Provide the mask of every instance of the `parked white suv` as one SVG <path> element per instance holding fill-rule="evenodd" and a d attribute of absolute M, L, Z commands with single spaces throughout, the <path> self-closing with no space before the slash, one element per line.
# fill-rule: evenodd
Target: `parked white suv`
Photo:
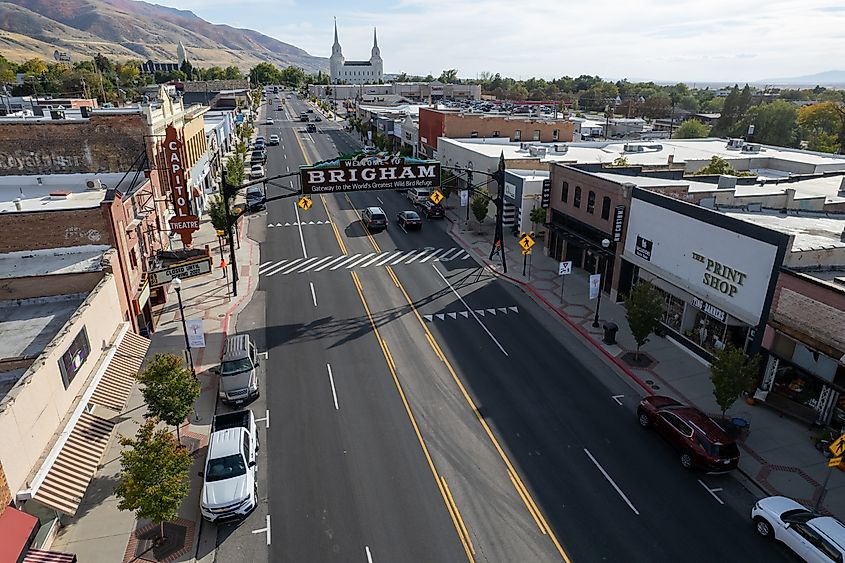
<path fill-rule="evenodd" d="M 845 557 L 845 526 L 835 518 L 814 513 L 792 499 L 780 496 L 773 496 L 759 500 L 752 509 L 751 517 L 760 536 L 780 540 L 806 562 L 821 563 L 842 562 Z"/>

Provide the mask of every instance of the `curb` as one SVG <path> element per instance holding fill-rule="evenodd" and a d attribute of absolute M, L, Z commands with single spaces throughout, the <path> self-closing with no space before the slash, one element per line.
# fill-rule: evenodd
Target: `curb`
<path fill-rule="evenodd" d="M 528 283 L 517 279 L 496 270 L 482 257 L 481 261 L 488 270 L 498 277 L 505 279 L 531 293 L 535 298 L 540 300 L 560 318 L 566 322 L 568 326 L 577 332 L 588 341 L 595 349 L 599 351 L 630 379 L 651 396 L 656 393 L 616 357 L 609 352 L 587 331 L 581 326 L 573 321 L 550 302 Z M 446 215 L 451 224 L 449 234 L 460 241 L 470 251 L 474 251 L 471 245 L 458 234 L 453 231 L 456 221 Z"/>

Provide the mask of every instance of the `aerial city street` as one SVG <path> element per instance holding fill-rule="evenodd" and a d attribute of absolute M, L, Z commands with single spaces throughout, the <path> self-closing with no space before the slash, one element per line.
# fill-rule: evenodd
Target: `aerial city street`
<path fill-rule="evenodd" d="M 462 40 L 443 50 L 456 28 L 432 7 L 404 6 L 395 13 L 358 18 L 341 5 L 285 8 L 297 27 L 267 27 L 268 9 L 239 14 L 230 7 L 80 0 L 101 22 L 91 26 L 35 3 L 9 17 L 19 41 L 0 50 L 0 288 L 0 562 L 247 562 L 842 562 L 845 558 L 845 222 L 845 73 L 795 62 L 781 43 L 782 56 L 762 51 L 755 67 L 714 47 L 713 62 L 667 28 L 659 48 L 679 51 L 661 67 L 635 46 L 629 71 L 575 45 L 581 64 L 535 52 L 538 63 L 470 30 L 476 53 Z M 812 2 L 805 13 L 771 10 L 771 17 L 816 25 L 819 41 L 826 41 L 841 13 Z M 407 51 L 408 13 L 440 44 L 425 65 Z M 493 23 L 478 1 L 461 0 L 451 8 L 458 14 Z M 493 2 L 487 8 L 519 25 L 527 21 L 513 7 Z M 55 22 L 38 36 L 23 31 L 26 18 Z M 562 8 L 549 7 L 549 20 L 569 16 Z M 658 10 L 655 2 L 643 0 L 637 10 Z"/>

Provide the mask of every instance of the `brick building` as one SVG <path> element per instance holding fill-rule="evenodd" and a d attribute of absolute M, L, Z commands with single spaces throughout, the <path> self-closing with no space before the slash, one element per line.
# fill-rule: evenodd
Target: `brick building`
<path fill-rule="evenodd" d="M 505 138 L 512 141 L 555 142 L 569 142 L 573 140 L 574 123 L 565 119 L 539 118 L 511 115 L 465 113 L 458 111 L 423 108 L 419 110 L 419 143 L 420 151 L 429 157 L 433 157 L 438 149 L 438 137 L 461 138 Z"/>

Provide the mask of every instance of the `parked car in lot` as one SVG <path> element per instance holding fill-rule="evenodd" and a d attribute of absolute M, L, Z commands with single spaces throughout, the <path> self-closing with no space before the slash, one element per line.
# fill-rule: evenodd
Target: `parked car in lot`
<path fill-rule="evenodd" d="M 445 218 L 445 209 L 439 204 L 434 204 L 431 200 L 427 199 L 418 204 L 420 209 L 420 213 L 428 219 Z"/>
<path fill-rule="evenodd" d="M 424 201 L 428 201 L 430 196 L 430 191 L 426 188 L 415 188 L 407 190 L 406 194 L 408 198 L 412 203 L 416 204 L 420 204 Z"/>
<path fill-rule="evenodd" d="M 203 479 L 200 505 L 202 517 L 211 522 L 229 519 L 245 517 L 257 506 L 257 453 L 259 446 L 254 415 L 250 409 L 214 416 L 204 471 L 200 475 Z"/>
<path fill-rule="evenodd" d="M 265 137 L 262 135 L 258 135 L 255 140 L 255 144 L 265 145 Z"/>
<path fill-rule="evenodd" d="M 771 496 L 757 501 L 751 511 L 751 517 L 760 536 L 781 541 L 806 562 L 821 563 L 842 562 L 845 557 L 845 525 L 837 519 L 812 512 L 792 499 L 780 496 Z"/>
<path fill-rule="evenodd" d="M 422 225 L 422 220 L 418 213 L 414 211 L 400 211 L 397 216 L 397 224 L 404 229 L 407 230 L 421 229 Z"/>
<path fill-rule="evenodd" d="M 218 396 L 224 403 L 237 405 L 259 396 L 258 375 L 258 369 L 260 362 L 254 342 L 248 334 L 235 334 L 227 338 L 224 347 L 222 359 L 219 371 L 220 375 Z"/>
<path fill-rule="evenodd" d="M 711 472 L 725 472 L 736 468 L 740 453 L 734 439 L 727 434 L 724 429 L 704 413 L 697 409 L 683 404 L 668 396 L 646 396 L 640 403 L 637 410 L 638 423 L 644 428 L 653 428 L 679 452 L 681 465 L 686 469 L 699 468 Z"/>
<path fill-rule="evenodd" d="M 264 167 L 259 164 L 255 164 L 250 167 L 249 175 L 250 179 L 259 179 L 265 176 L 265 172 Z"/>
<path fill-rule="evenodd" d="M 275 134 L 270 135 L 267 145 L 272 146 L 278 146 L 280 142 L 280 136 L 276 134 Z"/>
<path fill-rule="evenodd" d="M 387 216 L 381 207 L 367 207 L 362 213 L 362 221 L 364 224 L 370 231 L 386 229 L 388 224 Z"/>
<path fill-rule="evenodd" d="M 266 199 L 263 191 L 261 187 L 256 185 L 247 187 L 245 195 L 246 203 L 248 211 L 257 211 L 266 208 Z"/>

